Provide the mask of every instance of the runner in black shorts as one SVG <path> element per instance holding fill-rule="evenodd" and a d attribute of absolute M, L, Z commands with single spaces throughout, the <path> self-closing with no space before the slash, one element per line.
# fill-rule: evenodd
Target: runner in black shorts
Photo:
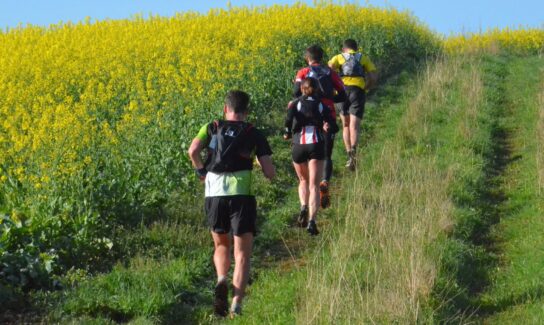
<path fill-rule="evenodd" d="M 367 91 L 374 86 L 377 80 L 376 68 L 369 58 L 358 51 L 357 41 L 350 39 L 346 39 L 343 44 L 342 53 L 335 56 L 328 62 L 330 68 L 339 71 L 346 89 L 346 101 L 335 105 L 338 110 L 340 110 L 343 127 L 342 133 L 345 147 L 348 157 L 346 167 L 351 170 L 355 170 L 356 162 L 356 152 L 362 120 L 364 113 L 366 94 Z"/>
<path fill-rule="evenodd" d="M 322 64 L 324 52 L 320 45 L 312 45 L 305 50 L 304 58 L 308 65 L 298 71 L 295 77 L 294 90 L 294 97 L 298 99 L 302 94 L 300 87 L 302 80 L 310 77 L 318 79 L 319 85 L 319 95 L 323 104 L 327 105 L 334 119 L 336 119 L 336 113 L 334 105 L 335 102 L 344 102 L 346 95 L 344 89 L 344 85 L 339 75 L 333 70 Z M 332 177 L 333 167 L 332 155 L 335 137 L 337 132 L 323 132 L 323 138 L 325 149 L 324 168 L 320 185 L 320 202 L 322 208 L 327 208 L 331 203 L 329 188 L 329 184 Z"/>
<path fill-rule="evenodd" d="M 208 220 L 208 225 L 213 232 L 219 234 L 227 234 L 231 232 L 235 236 L 239 236 L 245 233 L 252 233 L 256 236 L 256 201 L 254 196 L 249 195 L 247 196 L 240 195 L 236 196 L 230 196 L 208 197 L 205 200 L 205 209 Z"/>
<path fill-rule="evenodd" d="M 325 160 L 325 150 L 324 141 L 319 143 L 307 144 L 303 144 L 293 143 L 292 152 L 292 158 L 294 163 L 301 164 L 313 159 L 318 160 Z"/>
<path fill-rule="evenodd" d="M 198 176 L 205 184 L 205 209 L 215 247 L 213 259 L 217 275 L 217 282 L 214 294 L 214 310 L 217 315 L 226 316 L 228 312 L 228 292 L 227 277 L 231 263 L 231 232 L 233 239 L 235 264 L 232 283 L 234 293 L 230 310 L 232 315 L 241 313 L 241 306 L 248 280 L 253 239 L 255 234 L 256 204 L 251 187 L 253 163 L 255 155 L 264 174 L 270 180 L 276 174 L 271 158 L 272 151 L 264 135 L 250 124 L 245 122 L 249 111 L 249 95 L 241 91 L 231 91 L 227 94 L 223 109 L 225 120 L 205 124 L 193 140 L 189 149 L 189 155 Z M 206 164 L 202 161 L 201 152 L 206 149 L 208 156 Z"/>
<path fill-rule="evenodd" d="M 342 103 L 338 103 L 341 108 L 341 115 L 344 116 L 349 115 L 353 115 L 362 120 L 363 118 L 365 106 L 366 96 L 366 92 L 358 86 L 345 86 L 346 94 L 346 101 Z"/>
<path fill-rule="evenodd" d="M 327 106 L 317 97 L 318 81 L 313 78 L 305 78 L 301 83 L 302 96 L 289 103 L 287 118 L 285 124 L 286 129 L 284 139 L 293 138 L 292 156 L 295 170 L 299 178 L 299 185 L 298 189 L 301 206 L 301 210 L 298 221 L 301 226 L 307 226 L 307 230 L 310 235 L 315 235 L 319 234 L 316 224 L 316 216 L 320 201 L 319 190 L 319 182 L 321 178 L 325 156 L 324 138 L 323 133 L 337 130 L 336 122 Z"/>

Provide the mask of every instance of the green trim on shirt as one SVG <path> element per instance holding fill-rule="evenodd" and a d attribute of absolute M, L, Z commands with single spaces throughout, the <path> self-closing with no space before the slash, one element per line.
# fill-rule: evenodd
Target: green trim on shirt
<path fill-rule="evenodd" d="M 253 195 L 251 187 L 252 183 L 252 170 L 241 170 L 243 171 L 231 172 L 227 172 L 218 174 L 208 171 L 205 182 L 205 197 L 231 196 L 240 195 Z"/>
<path fill-rule="evenodd" d="M 208 129 L 209 123 L 208 123 L 201 127 L 196 137 L 198 139 L 202 141 L 206 141 L 207 140 L 209 136 L 208 133 Z"/>

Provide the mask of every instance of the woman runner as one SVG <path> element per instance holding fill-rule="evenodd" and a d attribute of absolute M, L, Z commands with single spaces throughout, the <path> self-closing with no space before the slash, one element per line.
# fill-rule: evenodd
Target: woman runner
<path fill-rule="evenodd" d="M 306 227 L 310 236 L 319 234 L 316 224 L 317 211 L 320 204 L 319 188 L 325 156 L 324 139 L 323 131 L 328 132 L 336 132 L 338 128 L 329 108 L 321 102 L 318 96 L 319 83 L 315 78 L 307 78 L 301 81 L 302 96 L 289 103 L 287 117 L 285 121 L 285 130 L 284 139 L 292 139 L 292 157 L 295 170 L 299 179 L 299 185 L 298 190 L 301 207 L 298 222 L 301 227 Z"/>

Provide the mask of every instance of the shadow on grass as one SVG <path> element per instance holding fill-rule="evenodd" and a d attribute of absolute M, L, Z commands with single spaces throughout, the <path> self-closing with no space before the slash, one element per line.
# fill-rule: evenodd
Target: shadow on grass
<path fill-rule="evenodd" d="M 544 287 L 543 283 L 538 285 L 535 285 L 520 293 L 512 293 L 508 295 L 497 300 L 482 303 L 479 310 L 479 315 L 483 317 L 495 314 L 506 310 L 513 306 L 541 300 L 544 298 Z"/>

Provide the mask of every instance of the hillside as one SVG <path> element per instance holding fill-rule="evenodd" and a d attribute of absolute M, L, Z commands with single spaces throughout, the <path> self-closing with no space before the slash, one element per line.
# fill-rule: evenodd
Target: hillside
<path fill-rule="evenodd" d="M 259 234 L 255 246 L 251 286 L 243 316 L 232 323 L 316 324 L 345 323 L 420 323 L 523 320 L 538 319 L 541 308 L 538 243 L 541 190 L 541 138 L 543 62 L 539 55 L 544 45 L 544 31 L 498 32 L 442 41 L 408 13 L 350 5 L 323 4 L 313 7 L 303 5 L 220 10 L 204 15 L 189 13 L 170 18 L 151 18 L 16 29 L 0 34 L 0 161 L 0 303 L 7 308 L 0 317 L 6 322 L 145 323 L 215 323 L 210 309 L 214 276 L 210 258 L 212 243 L 204 224 L 202 188 L 194 176 L 185 150 L 202 123 L 220 117 L 224 92 L 235 87 L 252 94 L 252 121 L 269 135 L 279 176 L 271 185 L 258 175 L 255 184 L 259 207 Z M 296 68 L 303 66 L 302 52 L 309 44 L 320 43 L 331 57 L 346 37 L 354 37 L 379 68 L 381 80 L 367 107 L 359 169 L 354 175 L 336 166 L 332 208 L 320 212 L 321 237 L 312 239 L 291 224 L 298 207 L 289 145 L 278 136 Z M 342 162 L 345 154 L 337 141 L 334 159 Z M 528 222 L 534 232 L 528 235 L 521 228 Z M 312 17 L 329 17 L 327 25 Z"/>

